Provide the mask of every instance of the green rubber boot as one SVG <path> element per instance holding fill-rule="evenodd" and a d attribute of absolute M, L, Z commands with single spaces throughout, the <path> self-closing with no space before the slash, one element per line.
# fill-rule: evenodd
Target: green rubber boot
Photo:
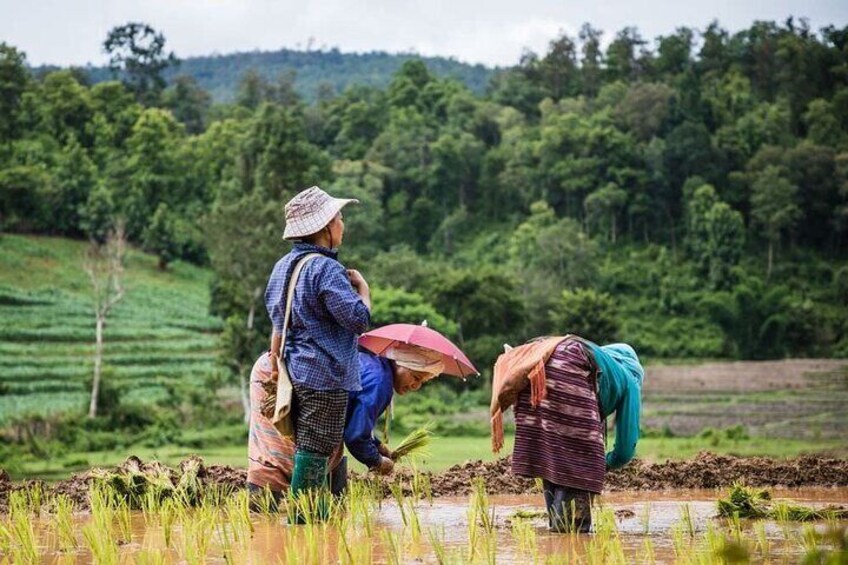
<path fill-rule="evenodd" d="M 311 512 L 315 521 L 325 521 L 330 511 L 326 499 L 328 495 L 327 478 L 328 457 L 304 451 L 297 451 L 294 460 L 294 467 L 289 491 L 290 501 L 289 524 L 304 524 L 308 521 L 303 511 Z M 307 493 L 310 497 L 310 503 L 306 504 L 307 508 L 303 508 L 303 497 Z"/>

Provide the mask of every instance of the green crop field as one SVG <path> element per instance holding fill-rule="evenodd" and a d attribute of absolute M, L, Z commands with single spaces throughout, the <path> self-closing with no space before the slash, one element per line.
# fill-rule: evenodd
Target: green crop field
<path fill-rule="evenodd" d="M 88 400 L 94 345 L 94 322 L 87 276 L 81 266 L 86 243 L 66 239 L 4 235 L 0 239 L 0 425 L 16 417 L 84 409 Z M 157 269 L 155 258 L 131 249 L 127 257 L 125 277 L 126 295 L 108 318 L 105 334 L 104 378 L 125 390 L 125 399 L 142 402 L 161 398 L 168 383 L 177 380 L 201 383 L 205 376 L 216 370 L 216 335 L 220 330 L 220 321 L 209 314 L 209 272 L 184 263 L 172 264 L 166 273 Z"/>

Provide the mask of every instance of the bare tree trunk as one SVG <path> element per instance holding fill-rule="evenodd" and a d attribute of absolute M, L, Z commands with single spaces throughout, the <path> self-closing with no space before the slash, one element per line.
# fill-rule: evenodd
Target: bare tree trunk
<path fill-rule="evenodd" d="M 104 321 L 102 316 L 98 315 L 96 318 L 96 334 L 94 364 L 94 371 L 88 417 L 93 419 L 97 414 L 97 407 L 101 377 L 103 346 L 103 329 Z"/>

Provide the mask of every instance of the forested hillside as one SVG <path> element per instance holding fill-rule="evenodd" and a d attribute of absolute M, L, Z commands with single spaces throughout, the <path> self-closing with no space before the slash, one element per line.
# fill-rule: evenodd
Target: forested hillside
<path fill-rule="evenodd" d="M 383 52 L 355 53 L 342 53 L 338 49 L 302 51 L 288 49 L 266 52 L 259 51 L 184 58 L 176 68 L 170 69 L 164 75 L 171 84 L 180 76 L 190 77 L 217 102 L 231 102 L 235 100 L 239 83 L 247 72 L 252 71 L 270 83 L 279 81 L 292 82 L 297 93 L 310 103 L 322 96 L 340 93 L 350 86 L 359 85 L 385 88 L 404 62 L 413 59 L 423 60 L 432 73 L 439 77 L 456 79 L 478 94 L 482 94 L 495 71 L 481 65 L 473 65 L 442 57 L 420 57 L 410 54 L 391 54 Z M 104 82 L 115 78 L 108 67 L 88 67 L 83 70 L 91 82 Z M 35 69 L 36 75 L 58 69 L 44 67 Z"/>
<path fill-rule="evenodd" d="M 61 70 L 34 77 L 22 52 L 7 44 L 0 49 L 0 216 L 3 230 L 101 240 L 120 218 L 131 242 L 159 255 L 163 268 L 176 257 L 214 269 L 211 312 L 224 318 L 221 346 L 226 367 L 243 378 L 269 331 L 261 296 L 269 271 L 287 247 L 281 240 L 283 204 L 299 190 L 317 183 L 336 195 L 360 198 L 362 205 L 347 210 L 342 261 L 361 270 L 374 287 L 375 323 L 427 320 L 459 341 L 481 368 L 488 368 L 502 345 L 542 334 L 574 332 L 599 341 L 627 340 L 645 357 L 752 358 L 848 355 L 848 28 L 809 29 L 801 20 L 760 22 L 733 34 L 715 23 L 702 30 L 685 29 L 649 42 L 631 27 L 616 33 L 604 50 L 600 31 L 584 25 L 578 37 L 557 37 L 546 53 L 525 56 L 518 66 L 496 74 L 483 95 L 458 80 L 439 77 L 423 60 L 407 59 L 385 87 L 360 84 L 308 105 L 287 82 L 271 83 L 254 74 L 241 79 L 233 103 L 214 103 L 199 83 L 185 78 L 162 90 L 143 67 L 126 67 L 124 81 L 83 85 L 74 71 Z"/>

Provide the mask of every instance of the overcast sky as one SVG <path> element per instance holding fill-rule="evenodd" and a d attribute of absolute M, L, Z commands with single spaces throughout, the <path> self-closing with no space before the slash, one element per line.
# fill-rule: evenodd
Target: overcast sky
<path fill-rule="evenodd" d="M 563 30 L 575 36 L 584 21 L 605 31 L 607 40 L 618 30 L 629 25 L 637 26 L 646 39 L 669 33 L 681 25 L 702 29 L 714 18 L 732 32 L 747 27 L 756 19 L 783 21 L 789 15 L 808 18 L 814 30 L 831 23 L 839 27 L 848 26 L 848 0 L 717 0 L 712 2 L 677 0 L 489 0 L 485 1 L 443 0 L 195 0 L 0 0 L 0 39 L 25 51 L 30 64 L 101 65 L 107 61 L 100 48 L 109 28 L 131 21 L 144 21 L 165 34 L 168 47 L 180 57 L 260 49 L 305 48 L 311 39 L 313 48 L 336 47 L 345 52 L 377 50 L 451 56 L 466 62 L 500 65 L 515 65 L 525 47 L 543 53 L 549 41 Z"/>

